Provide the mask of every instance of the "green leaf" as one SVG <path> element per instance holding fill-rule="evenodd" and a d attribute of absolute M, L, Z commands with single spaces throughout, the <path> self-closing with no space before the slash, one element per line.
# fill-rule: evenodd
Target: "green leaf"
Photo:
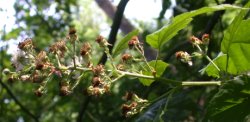
<path fill-rule="evenodd" d="M 150 61 L 149 64 L 152 68 L 153 66 L 156 72 L 156 77 L 160 77 L 163 73 L 168 65 L 168 64 L 160 60 L 152 60 L 154 61 Z M 140 78 L 140 82 L 144 85 L 146 86 L 150 86 L 151 84 L 152 82 L 153 84 L 154 80 L 152 80 Z M 150 71 L 143 71 L 143 74 L 146 75 L 151 75 L 152 77 L 152 72 Z M 147 67 L 146 65 L 143 67 Z"/>
<path fill-rule="evenodd" d="M 227 72 L 231 74 L 237 74 L 237 69 L 234 63 L 231 58 L 229 58 L 229 62 L 227 65 L 227 55 L 225 54 L 218 54 L 220 55 L 213 60 L 213 61 L 219 68 L 222 72 L 226 72 L 226 68 L 227 69 Z M 216 77 L 219 78 L 220 77 L 220 73 L 215 67 L 212 63 L 209 63 L 206 67 L 201 70 L 202 74 L 207 73 L 208 76 Z M 228 64 L 228 69 L 225 67 L 227 67 Z"/>
<path fill-rule="evenodd" d="M 128 43 L 130 39 L 134 36 L 138 35 L 139 31 L 137 28 L 136 30 L 134 30 L 125 36 L 120 42 L 115 45 L 113 51 L 112 56 L 114 57 L 120 54 L 124 49 L 128 48 Z"/>
<path fill-rule="evenodd" d="M 250 89 L 250 80 L 248 76 L 241 76 L 240 78 L 230 81 L 229 81 L 222 86 L 218 93 L 216 93 L 209 103 L 207 110 L 207 113 L 205 117 L 205 121 L 228 122 L 226 121 L 230 122 L 243 121 L 250 113 L 250 109 L 248 109 L 250 105 L 250 93 L 249 95 Z"/>
<path fill-rule="evenodd" d="M 230 74 L 234 74 L 235 75 L 250 70 L 250 49 L 249 51 L 250 45 L 250 35 L 249 37 L 250 29 L 249 31 L 250 25 L 250 20 L 243 20 L 248 10 L 244 9 L 243 9 L 233 21 L 225 32 L 223 40 L 221 46 L 221 51 L 225 54 L 220 56 L 219 56 L 215 59 L 214 60 L 215 63 L 221 70 Z M 210 76 L 216 77 L 220 77 L 220 75 L 217 69 L 210 63 L 202 70 L 204 71 Z M 250 2 L 248 2 L 248 4 L 244 7 L 246 8 L 250 6 Z"/>
<path fill-rule="evenodd" d="M 227 59 L 229 58 L 233 60 L 230 60 L 234 63 L 237 69 L 238 74 L 239 73 L 250 70 L 250 35 L 249 37 L 250 29 L 249 31 L 250 25 L 250 20 L 243 20 L 237 24 L 237 27 L 229 28 L 225 33 L 225 35 L 221 45 L 221 51 L 226 54 L 228 55 Z M 233 29 L 235 30 L 232 30 Z M 230 61 L 229 62 L 230 64 Z"/>
<path fill-rule="evenodd" d="M 192 20 L 192 17 L 205 13 L 211 12 L 228 9 L 233 9 L 237 8 L 239 9 L 240 7 L 224 4 L 225 5 L 221 5 L 209 7 L 204 7 L 200 9 L 185 13 L 182 14 L 177 16 L 173 19 L 171 23 L 170 23 L 166 26 L 155 32 L 151 34 L 146 37 L 146 42 L 154 48 L 156 49 L 160 49 L 163 44 L 167 42 L 175 36 L 178 32 L 179 31 L 186 27 Z"/>

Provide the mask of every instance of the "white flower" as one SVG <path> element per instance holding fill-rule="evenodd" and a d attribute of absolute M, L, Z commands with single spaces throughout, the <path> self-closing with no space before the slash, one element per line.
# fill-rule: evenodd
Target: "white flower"
<path fill-rule="evenodd" d="M 23 69 L 25 63 L 26 65 L 28 61 L 27 58 L 27 57 L 24 51 L 20 50 L 17 50 L 17 52 L 13 54 L 11 61 L 14 66 L 16 69 L 16 71 L 19 71 Z"/>

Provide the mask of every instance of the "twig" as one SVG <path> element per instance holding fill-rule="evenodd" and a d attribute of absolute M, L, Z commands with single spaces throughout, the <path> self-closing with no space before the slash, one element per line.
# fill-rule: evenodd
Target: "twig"
<path fill-rule="evenodd" d="M 1 84 L 3 88 L 5 88 L 7 92 L 13 99 L 16 103 L 18 105 L 19 105 L 22 110 L 28 115 L 32 118 L 33 118 L 35 122 L 39 122 L 39 118 L 33 114 L 24 106 L 22 104 L 16 97 L 10 89 L 5 83 L 4 84 L 0 78 L 0 84 Z"/>

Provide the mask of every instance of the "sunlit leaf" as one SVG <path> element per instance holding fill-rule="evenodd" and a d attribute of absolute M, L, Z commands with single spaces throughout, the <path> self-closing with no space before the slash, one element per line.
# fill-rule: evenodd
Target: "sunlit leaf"
<path fill-rule="evenodd" d="M 149 64 L 149 65 L 155 69 L 156 73 L 156 77 L 160 77 L 165 70 L 168 65 L 168 64 L 160 60 L 152 60 L 154 61 L 150 61 Z M 154 80 L 144 79 L 142 79 L 141 77 L 140 81 L 142 84 L 147 86 L 152 85 L 150 84 L 154 82 Z M 143 74 L 146 75 L 151 75 L 151 76 L 153 75 L 151 71 L 144 71 Z M 145 67 L 147 67 L 146 65 Z"/>
<path fill-rule="evenodd" d="M 221 70 L 230 74 L 238 74 L 250 70 L 250 49 L 249 51 L 250 45 L 250 35 L 249 37 L 250 29 L 249 31 L 250 25 L 250 20 L 243 20 L 248 11 L 247 9 L 243 9 L 233 21 L 225 32 L 223 40 L 221 46 L 221 51 L 225 54 L 217 57 L 214 61 L 216 64 Z M 204 70 L 209 76 L 218 77 L 219 77 L 219 73 L 217 69 L 210 63 Z M 250 6 L 250 2 L 245 6 L 246 8 Z"/>
<path fill-rule="evenodd" d="M 192 21 L 192 17 L 205 13 L 211 12 L 228 9 L 233 9 L 238 8 L 240 7 L 225 4 L 223 5 L 221 5 L 209 7 L 204 7 L 200 9 L 185 13 L 182 14 L 177 16 L 173 19 L 171 23 L 170 23 L 166 26 L 155 32 L 147 36 L 146 41 L 150 46 L 156 49 L 160 49 L 163 44 L 167 42 L 175 36 L 178 32 L 184 28 Z"/>

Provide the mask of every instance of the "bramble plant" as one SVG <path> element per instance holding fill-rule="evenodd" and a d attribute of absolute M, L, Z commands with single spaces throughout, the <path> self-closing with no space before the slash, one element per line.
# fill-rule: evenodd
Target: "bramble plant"
<path fill-rule="evenodd" d="M 148 61 L 146 58 L 142 43 L 137 36 L 139 31 L 135 30 L 126 35 L 119 43 L 112 45 L 102 36 L 98 36 L 95 41 L 101 49 L 107 56 L 109 61 L 105 64 L 95 64 L 92 57 L 95 56 L 93 47 L 90 43 L 79 41 L 77 31 L 73 28 L 70 29 L 66 38 L 56 42 L 45 51 L 36 52 L 32 39 L 28 38 L 18 44 L 19 49 L 17 54 L 13 56 L 12 61 L 16 71 L 10 71 L 6 68 L 3 72 L 7 75 L 10 82 L 17 80 L 39 84 L 34 93 L 36 96 L 41 97 L 47 92 L 46 86 L 53 82 L 58 82 L 59 94 L 63 97 L 74 93 L 74 90 L 83 79 L 87 79 L 87 77 L 91 76 L 91 84 L 87 89 L 87 94 L 97 97 L 110 92 L 110 87 L 124 77 L 130 77 L 139 78 L 141 83 L 146 86 L 150 86 L 155 81 L 163 81 L 172 86 L 168 92 L 153 100 L 148 100 L 144 99 L 132 92 L 127 92 L 123 99 L 127 102 L 121 106 L 123 116 L 129 117 L 141 112 L 163 98 L 167 97 L 169 101 L 175 92 L 186 86 L 220 86 L 219 91 L 212 99 L 207 109 L 207 114 L 203 120 L 209 121 L 230 120 L 219 116 L 230 113 L 234 110 L 232 106 L 237 106 L 244 107 L 249 105 L 250 92 L 249 91 L 249 77 L 247 74 L 250 68 L 249 61 L 249 45 L 250 39 L 246 30 L 250 25 L 249 19 L 245 19 L 250 3 L 249 1 L 246 6 L 242 8 L 230 5 L 221 5 L 210 7 L 206 7 L 190 12 L 185 13 L 175 17 L 169 25 L 164 27 L 158 31 L 147 36 L 146 42 L 153 48 L 160 52 L 164 44 L 174 37 L 177 33 L 188 25 L 192 21 L 192 17 L 205 13 L 228 9 L 238 9 L 242 10 L 225 32 L 225 35 L 221 45 L 221 52 L 216 59 L 212 59 L 207 55 L 209 42 L 212 41 L 209 34 L 203 34 L 201 38 L 194 36 L 190 37 L 189 42 L 194 48 L 194 52 L 190 53 L 183 51 L 179 51 L 175 53 L 175 57 L 182 62 L 192 66 L 194 58 L 205 59 L 210 63 L 205 68 L 201 70 L 201 73 L 217 78 L 215 81 L 176 81 L 172 79 L 165 78 L 162 74 L 169 65 L 157 57 L 156 60 Z M 234 99 L 232 95 L 226 92 L 229 88 L 243 95 Z M 246 112 L 238 118 L 232 120 L 245 120 L 248 114 L 249 117 L 249 112 Z M 114 46 L 112 51 L 109 50 L 109 46 Z M 242 57 L 238 51 L 245 53 Z M 233 89 L 234 84 L 237 88 Z M 165 108 L 168 107 L 166 103 Z M 237 61 L 242 60 L 242 62 Z"/>

